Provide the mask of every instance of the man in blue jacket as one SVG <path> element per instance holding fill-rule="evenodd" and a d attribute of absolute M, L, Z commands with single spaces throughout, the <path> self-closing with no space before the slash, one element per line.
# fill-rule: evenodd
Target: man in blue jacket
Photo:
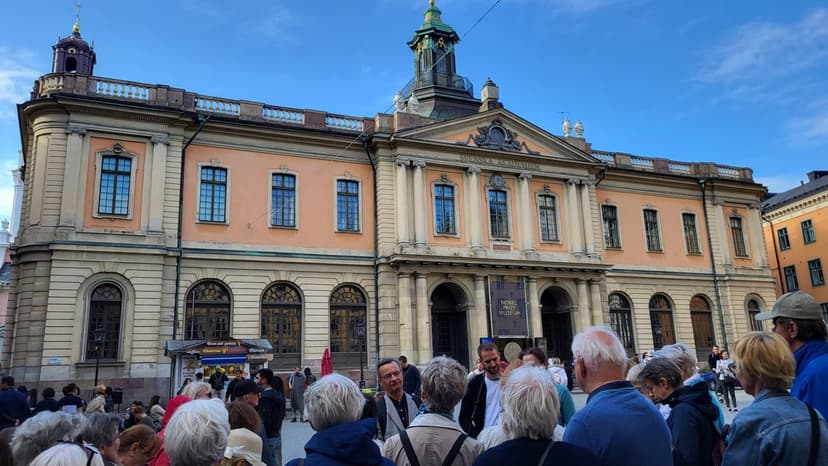
<path fill-rule="evenodd" d="M 0 429 L 18 425 L 24 421 L 29 415 L 29 408 L 26 399 L 26 395 L 14 389 L 14 378 L 10 376 L 4 376 L 0 381 Z"/>
<path fill-rule="evenodd" d="M 800 291 L 796 291 L 784 294 L 778 298 L 771 311 L 763 312 L 756 315 L 757 320 L 772 320 L 774 332 L 780 335 L 788 342 L 796 361 L 796 376 L 790 392 L 793 396 L 818 410 L 824 417 L 828 418 L 828 397 L 824 395 L 828 386 L 828 334 L 819 304 L 810 294 Z"/>

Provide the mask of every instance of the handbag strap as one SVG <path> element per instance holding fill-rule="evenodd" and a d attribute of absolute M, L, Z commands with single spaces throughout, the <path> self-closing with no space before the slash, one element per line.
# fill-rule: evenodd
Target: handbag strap
<path fill-rule="evenodd" d="M 816 412 L 812 406 L 806 404 L 808 408 L 810 416 L 811 432 L 811 439 L 809 453 L 808 466 L 816 466 L 816 462 L 819 449 L 819 437 L 820 439 L 819 421 Z"/>
<path fill-rule="evenodd" d="M 461 433 L 452 446 L 448 454 L 442 463 L 442 466 L 451 466 L 459 452 L 464 442 L 468 436 L 464 433 Z"/>
<path fill-rule="evenodd" d="M 550 440 L 541 457 L 538 463 L 538 466 L 543 466 L 549 453 L 554 445 L 556 443 L 554 439 L 550 439 Z"/>
<path fill-rule="evenodd" d="M 405 453 L 411 466 L 420 466 L 418 459 L 408 436 L 405 430 L 401 430 L 399 434 Z"/>

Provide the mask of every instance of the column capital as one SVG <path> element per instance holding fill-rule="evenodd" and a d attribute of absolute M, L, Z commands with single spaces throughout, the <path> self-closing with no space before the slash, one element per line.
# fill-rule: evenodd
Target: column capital
<path fill-rule="evenodd" d="M 400 157 L 398 157 L 395 161 L 396 165 L 399 166 L 406 166 L 411 164 L 411 160 L 406 158 Z"/>
<path fill-rule="evenodd" d="M 593 179 L 585 179 L 581 180 L 581 184 L 582 184 L 586 187 L 591 187 L 595 185 L 596 183 L 597 182 Z"/>
<path fill-rule="evenodd" d="M 752 202 L 748 204 L 748 207 L 749 209 L 758 210 L 760 207 L 761 206 L 759 202 Z"/>
<path fill-rule="evenodd" d="M 415 168 L 423 168 L 426 166 L 426 162 L 424 160 L 420 159 L 413 159 L 412 158 L 411 163 Z"/>
<path fill-rule="evenodd" d="M 521 172 L 517 177 L 523 181 L 527 181 L 532 178 L 532 174 L 527 172 Z"/>
<path fill-rule="evenodd" d="M 484 275 L 475 275 L 474 274 L 473 279 L 476 283 L 478 281 L 482 281 L 487 277 Z"/>
<path fill-rule="evenodd" d="M 410 272 L 397 272 L 398 279 L 399 278 L 409 278 L 410 280 Z"/>
<path fill-rule="evenodd" d="M 415 279 L 424 279 L 427 277 L 427 273 L 425 272 L 415 272 Z"/>
<path fill-rule="evenodd" d="M 86 129 L 84 128 L 72 125 L 68 125 L 66 129 L 66 134 L 76 134 L 80 136 L 82 136 L 86 134 Z"/>
<path fill-rule="evenodd" d="M 577 278 L 575 279 L 576 285 L 586 285 L 587 281 L 586 279 L 581 278 Z"/>
<path fill-rule="evenodd" d="M 166 135 L 155 135 L 151 137 L 151 142 L 154 144 L 159 144 L 168 145 L 169 143 L 168 136 Z"/>
<path fill-rule="evenodd" d="M 592 277 L 594 278 L 589 278 L 588 281 L 590 284 L 594 284 L 597 285 L 603 282 L 604 281 L 603 278 L 599 277 Z"/>
<path fill-rule="evenodd" d="M 566 183 L 571 186 L 572 186 L 576 185 L 580 183 L 580 179 L 578 178 L 570 178 L 566 180 Z"/>
<path fill-rule="evenodd" d="M 476 165 L 472 165 L 467 168 L 467 173 L 471 175 L 479 175 L 481 172 L 481 168 Z"/>
<path fill-rule="evenodd" d="M 711 202 L 712 202 L 713 205 L 719 206 L 723 206 L 725 203 L 725 201 L 723 199 L 719 198 L 713 198 Z"/>
<path fill-rule="evenodd" d="M 528 278 L 528 283 L 537 283 L 537 277 L 531 276 L 526 278 Z"/>

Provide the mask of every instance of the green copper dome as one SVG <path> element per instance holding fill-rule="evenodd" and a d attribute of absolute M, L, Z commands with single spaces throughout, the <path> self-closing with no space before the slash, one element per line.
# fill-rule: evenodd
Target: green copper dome
<path fill-rule="evenodd" d="M 434 29 L 445 32 L 450 33 L 454 32 L 453 28 L 442 21 L 441 16 L 441 11 L 435 4 L 434 0 L 429 0 L 429 7 L 426 11 L 424 21 L 419 30 Z"/>

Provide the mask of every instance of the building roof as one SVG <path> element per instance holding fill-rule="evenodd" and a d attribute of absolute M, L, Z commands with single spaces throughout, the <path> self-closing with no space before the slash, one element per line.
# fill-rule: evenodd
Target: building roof
<path fill-rule="evenodd" d="M 773 210 L 801 199 L 823 191 L 828 190 L 828 176 L 821 176 L 812 180 L 797 187 L 781 193 L 776 194 L 766 199 L 762 204 L 762 211 L 765 212 Z"/>

